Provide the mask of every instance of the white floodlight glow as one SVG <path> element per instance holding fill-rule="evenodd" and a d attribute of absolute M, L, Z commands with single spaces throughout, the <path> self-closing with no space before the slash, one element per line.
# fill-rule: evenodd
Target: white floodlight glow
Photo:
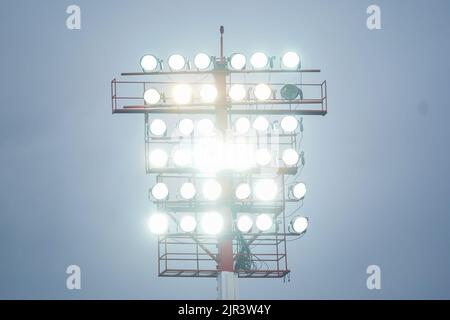
<path fill-rule="evenodd" d="M 191 151 L 186 148 L 179 148 L 174 151 L 173 156 L 173 160 L 176 166 L 181 167 L 186 167 L 192 164 L 192 155 Z"/>
<path fill-rule="evenodd" d="M 193 150 L 194 160 L 194 167 L 198 169 L 202 172 L 209 173 L 215 173 L 223 169 L 225 162 L 225 148 L 222 139 L 217 138 L 213 137 L 203 137 L 198 139 L 194 146 Z"/>
<path fill-rule="evenodd" d="M 235 129 L 237 133 L 242 135 L 247 133 L 250 130 L 251 124 L 248 118 L 244 117 L 240 117 L 242 118 L 237 119 L 235 123 Z"/>
<path fill-rule="evenodd" d="M 174 71 L 178 71 L 184 68 L 186 64 L 186 60 L 182 55 L 178 54 L 174 54 L 170 56 L 168 60 L 169 68 Z"/>
<path fill-rule="evenodd" d="M 152 196 L 157 200 L 163 200 L 167 198 L 169 194 L 169 191 L 167 185 L 164 183 L 157 183 L 151 190 Z"/>
<path fill-rule="evenodd" d="M 189 182 L 186 182 L 185 184 L 184 182 L 180 189 L 180 195 L 186 200 L 190 200 L 194 198 L 196 194 L 196 190 L 195 185 Z"/>
<path fill-rule="evenodd" d="M 262 84 L 258 84 L 254 89 L 254 94 L 257 100 L 263 101 L 267 100 L 271 97 L 272 93 L 272 91 L 268 85 L 266 84 L 260 83 Z"/>
<path fill-rule="evenodd" d="M 229 95 L 232 100 L 236 102 L 241 101 L 245 99 L 247 94 L 246 90 L 244 86 L 240 84 L 235 84 L 231 86 L 229 90 Z"/>
<path fill-rule="evenodd" d="M 298 54 L 294 52 L 288 52 L 283 55 L 282 60 L 283 66 L 285 66 L 287 68 L 298 68 L 300 64 L 300 58 Z"/>
<path fill-rule="evenodd" d="M 270 201 L 274 200 L 277 195 L 278 191 L 278 187 L 275 181 L 271 179 L 261 179 L 256 182 L 254 186 L 254 193 L 257 198 L 262 201 Z"/>
<path fill-rule="evenodd" d="M 168 231 L 169 221 L 167 215 L 163 213 L 156 213 L 152 214 L 149 220 L 149 226 L 150 230 L 153 234 L 160 235 L 164 234 Z"/>
<path fill-rule="evenodd" d="M 245 233 L 249 232 L 252 228 L 253 226 L 253 222 L 252 218 L 248 215 L 240 215 L 237 221 L 237 226 L 238 230 L 244 233 Z"/>
<path fill-rule="evenodd" d="M 255 146 L 254 144 L 249 143 L 245 137 L 238 137 L 232 142 L 227 143 L 225 146 L 225 160 L 226 168 L 236 171 L 242 172 L 247 170 L 255 166 L 254 158 Z"/>
<path fill-rule="evenodd" d="M 192 90 L 190 86 L 186 84 L 179 84 L 174 87 L 172 92 L 175 103 L 180 104 L 187 104 L 191 102 L 192 96 Z"/>
<path fill-rule="evenodd" d="M 293 166 L 297 164 L 299 160 L 299 154 L 293 149 L 287 149 L 283 151 L 282 158 L 284 162 L 287 166 Z"/>
<path fill-rule="evenodd" d="M 206 212 L 203 216 L 201 222 L 201 226 L 203 231 L 208 234 L 212 235 L 216 235 L 220 233 L 222 231 L 223 225 L 223 219 L 222 215 L 217 212 L 213 211 L 211 212 Z"/>
<path fill-rule="evenodd" d="M 269 60 L 267 55 L 264 53 L 260 52 L 256 52 L 251 56 L 250 61 L 251 65 L 256 69 L 260 69 L 265 68 L 268 64 Z"/>
<path fill-rule="evenodd" d="M 178 128 L 180 132 L 183 136 L 187 136 L 191 135 L 194 129 L 194 122 L 190 119 L 189 119 L 185 118 L 187 119 L 182 119 L 178 124 Z"/>
<path fill-rule="evenodd" d="M 207 180 L 203 185 L 202 191 L 204 198 L 210 201 L 214 201 L 218 199 L 220 196 L 222 192 L 222 186 L 215 180 Z"/>
<path fill-rule="evenodd" d="M 268 149 L 260 149 L 256 151 L 255 156 L 255 160 L 257 164 L 261 166 L 265 166 L 269 165 L 272 161 L 272 156 Z"/>
<path fill-rule="evenodd" d="M 253 127 L 255 130 L 263 132 L 268 130 L 269 126 L 270 126 L 269 122 L 266 117 L 262 116 L 258 116 L 254 121 L 253 123 Z"/>
<path fill-rule="evenodd" d="M 192 216 L 191 215 L 187 215 L 183 217 L 182 217 L 180 221 L 179 225 L 183 232 L 189 233 L 193 232 L 196 228 L 197 227 L 197 223 L 196 219 Z"/>
<path fill-rule="evenodd" d="M 306 193 L 306 185 L 303 183 L 298 183 L 293 187 L 292 192 L 293 195 L 296 199 L 301 200 L 305 197 Z"/>
<path fill-rule="evenodd" d="M 163 136 L 166 132 L 167 128 L 166 124 L 163 120 L 159 119 L 156 119 L 152 121 L 150 125 L 150 130 L 153 135 L 158 136 Z"/>
<path fill-rule="evenodd" d="M 201 119 L 197 124 L 197 130 L 199 134 L 205 136 L 209 136 L 213 135 L 215 128 L 214 124 L 211 119 L 206 118 L 205 119 Z"/>
<path fill-rule="evenodd" d="M 298 122 L 296 118 L 292 116 L 285 116 L 281 121 L 281 127 L 283 130 L 284 131 L 289 133 L 293 132 L 297 129 L 298 125 Z"/>
<path fill-rule="evenodd" d="M 260 214 L 259 216 L 258 214 L 256 221 L 256 225 L 259 230 L 263 232 L 267 231 L 271 228 L 273 224 L 273 220 L 271 216 L 268 214 Z"/>
<path fill-rule="evenodd" d="M 140 63 L 141 67 L 144 72 L 150 72 L 156 70 L 156 69 L 158 65 L 158 59 L 153 55 L 145 55 L 141 58 Z"/>
<path fill-rule="evenodd" d="M 144 94 L 144 100 L 147 105 L 155 105 L 159 103 L 161 99 L 161 95 L 160 94 L 156 89 L 153 88 L 147 89 Z"/>
<path fill-rule="evenodd" d="M 210 84 L 205 84 L 204 86 L 203 84 L 200 90 L 200 95 L 203 102 L 210 103 L 214 102 L 216 100 L 218 93 L 218 92 L 215 86 Z"/>
<path fill-rule="evenodd" d="M 150 152 L 149 157 L 150 164 L 152 167 L 161 168 L 166 166 L 168 159 L 168 157 L 167 152 L 161 149 L 155 149 Z"/>
<path fill-rule="evenodd" d="M 230 64 L 232 69 L 237 70 L 241 70 L 245 68 L 246 64 L 246 58 L 243 54 L 237 53 L 235 54 L 233 54 L 230 60 Z"/>
<path fill-rule="evenodd" d="M 309 222 L 308 218 L 304 217 L 295 217 L 291 223 L 291 226 L 294 231 L 295 232 L 299 234 L 304 234 L 307 230 Z"/>
<path fill-rule="evenodd" d="M 245 183 L 241 183 L 236 189 L 235 194 L 236 198 L 240 200 L 244 200 L 249 198 L 251 194 L 251 189 L 249 184 Z"/>
<path fill-rule="evenodd" d="M 211 64 L 211 60 L 210 56 L 204 53 L 199 53 L 195 56 L 194 60 L 194 64 L 198 70 L 204 70 L 208 68 Z"/>

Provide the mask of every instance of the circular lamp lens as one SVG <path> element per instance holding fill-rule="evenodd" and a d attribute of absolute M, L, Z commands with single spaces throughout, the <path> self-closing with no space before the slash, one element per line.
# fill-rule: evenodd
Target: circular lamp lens
<path fill-rule="evenodd" d="M 250 197 L 251 191 L 249 184 L 245 183 L 242 183 L 236 188 L 235 195 L 237 199 L 242 200 L 248 199 Z"/>
<path fill-rule="evenodd" d="M 232 100 L 236 102 L 244 100 L 246 97 L 247 93 L 244 86 L 240 84 L 235 84 L 231 86 L 229 91 L 229 95 Z"/>
<path fill-rule="evenodd" d="M 176 166 L 181 167 L 186 167 L 192 164 L 192 156 L 191 151 L 185 148 L 180 148 L 176 150 L 175 149 L 173 156 L 173 160 Z"/>
<path fill-rule="evenodd" d="M 190 200 L 194 198 L 196 194 L 196 190 L 195 185 L 189 182 L 187 182 L 183 184 L 180 189 L 180 193 L 183 198 L 187 200 Z"/>
<path fill-rule="evenodd" d="M 250 129 L 251 125 L 249 119 L 245 117 L 242 117 L 238 119 L 237 120 L 235 123 L 235 129 L 237 133 L 242 135 L 247 133 Z"/>
<path fill-rule="evenodd" d="M 249 232 L 252 228 L 253 226 L 253 222 L 252 218 L 248 215 L 242 215 L 238 218 L 237 225 L 238 230 L 244 233 L 245 233 Z"/>
<path fill-rule="evenodd" d="M 218 92 L 215 86 L 208 84 L 206 84 L 201 87 L 200 92 L 201 99 L 206 103 L 211 103 L 215 101 L 217 97 L 218 93 Z"/>
<path fill-rule="evenodd" d="M 174 71 L 178 71 L 184 68 L 186 64 L 186 60 L 185 59 L 182 55 L 178 54 L 174 54 L 169 57 L 168 62 L 170 69 Z"/>
<path fill-rule="evenodd" d="M 220 196 L 222 192 L 222 188 L 220 184 L 217 181 L 213 180 L 209 180 L 204 183 L 202 190 L 203 194 L 203 195 L 206 199 L 210 201 L 214 201 L 218 199 Z"/>
<path fill-rule="evenodd" d="M 183 119 L 179 122 L 178 127 L 178 128 L 181 134 L 185 136 L 187 136 L 191 135 L 194 129 L 194 122 L 190 119 Z"/>
<path fill-rule="evenodd" d="M 272 156 L 268 149 L 260 149 L 256 151 L 255 158 L 256 163 L 261 166 L 265 166 L 269 165 L 272 161 Z"/>
<path fill-rule="evenodd" d="M 288 52 L 283 55 L 282 60 L 283 65 L 287 68 L 292 68 L 290 69 L 298 68 L 300 64 L 300 58 L 298 54 L 294 52 Z"/>
<path fill-rule="evenodd" d="M 280 93 L 283 99 L 290 100 L 294 100 L 301 94 L 301 90 L 296 86 L 291 84 L 286 84 L 288 85 L 285 85 L 281 88 Z"/>
<path fill-rule="evenodd" d="M 302 217 L 297 217 L 292 221 L 291 225 L 293 230 L 297 233 L 302 234 L 306 232 L 308 227 L 309 222 L 308 218 Z"/>
<path fill-rule="evenodd" d="M 272 93 L 272 91 L 268 85 L 264 84 L 259 84 L 255 87 L 254 92 L 255 98 L 261 101 L 263 101 L 267 100 L 271 97 Z"/>
<path fill-rule="evenodd" d="M 292 190 L 293 191 L 293 195 L 296 199 L 301 200 L 305 197 L 306 193 L 306 185 L 303 183 L 298 183 L 297 186 L 296 184 Z"/>
<path fill-rule="evenodd" d="M 251 56 L 250 61 L 251 65 L 256 69 L 260 69 L 265 68 L 268 64 L 268 62 L 269 60 L 267 55 L 261 52 L 256 52 Z"/>
<path fill-rule="evenodd" d="M 150 165 L 153 167 L 157 168 L 161 168 L 166 166 L 168 160 L 168 156 L 166 152 L 164 150 L 160 149 L 156 149 L 152 151 L 151 152 L 149 156 Z"/>
<path fill-rule="evenodd" d="M 180 85 L 176 85 L 173 89 L 173 96 L 175 103 L 180 104 L 186 104 L 190 103 L 192 96 L 192 91 L 190 86 L 185 84 L 178 84 Z"/>
<path fill-rule="evenodd" d="M 147 89 L 144 94 L 144 100 L 147 105 L 155 105 L 159 103 L 161 99 L 161 95 L 160 94 L 156 89 L 153 88 Z"/>
<path fill-rule="evenodd" d="M 193 216 L 189 215 L 185 215 L 180 221 L 179 225 L 183 232 L 190 233 L 194 231 L 196 229 L 197 225 L 196 219 Z"/>
<path fill-rule="evenodd" d="M 275 181 L 271 179 L 261 179 L 255 183 L 254 190 L 256 196 L 259 200 L 264 201 L 270 201 L 274 200 L 277 195 L 278 189 L 277 185 Z"/>
<path fill-rule="evenodd" d="M 287 116 L 283 118 L 281 122 L 281 126 L 283 130 L 284 131 L 288 133 L 294 132 L 297 128 L 298 126 L 298 122 L 296 118 L 292 116 Z"/>
<path fill-rule="evenodd" d="M 214 124 L 212 121 L 212 120 L 205 118 L 206 119 L 201 119 L 197 124 L 197 130 L 199 134 L 205 136 L 209 136 L 213 135 L 215 128 Z"/>
<path fill-rule="evenodd" d="M 158 61 L 156 57 L 152 55 L 145 55 L 141 58 L 140 63 L 141 67 L 144 72 L 150 72 L 156 70 L 156 69 L 158 65 Z"/>
<path fill-rule="evenodd" d="M 253 124 L 253 128 L 258 131 L 263 132 L 264 132 L 268 130 L 270 125 L 268 119 L 263 116 L 259 116 L 254 120 Z"/>
<path fill-rule="evenodd" d="M 159 119 L 156 119 L 152 121 L 150 125 L 150 130 L 153 135 L 158 136 L 163 136 L 166 132 L 167 128 L 166 124 L 163 120 Z"/>
<path fill-rule="evenodd" d="M 286 149 L 283 153 L 282 158 L 283 160 L 287 166 L 293 166 L 297 164 L 299 160 L 299 154 L 293 149 Z"/>
<path fill-rule="evenodd" d="M 167 215 L 162 213 L 156 213 L 152 215 L 151 216 L 149 220 L 149 226 L 150 230 L 153 234 L 160 235 L 161 235 L 167 232 L 168 230 L 169 221 Z"/>
<path fill-rule="evenodd" d="M 237 53 L 238 54 L 233 54 L 230 60 L 231 68 L 235 70 L 241 70 L 245 68 L 246 64 L 246 58 L 243 54 Z"/>
<path fill-rule="evenodd" d="M 267 231 L 271 228 L 273 224 L 273 220 L 271 216 L 267 214 L 259 214 L 256 220 L 256 225 L 259 230 L 263 232 Z"/>
<path fill-rule="evenodd" d="M 152 188 L 151 192 L 153 197 L 157 200 L 163 200 L 167 198 L 169 194 L 169 191 L 167 185 L 163 183 L 158 183 Z"/>
<path fill-rule="evenodd" d="M 194 64 L 199 70 L 203 70 L 207 69 L 210 65 L 211 64 L 211 60 L 210 56 L 204 53 L 200 53 L 196 55 L 194 59 Z"/>
<path fill-rule="evenodd" d="M 222 230 L 223 226 L 223 219 L 222 215 L 217 212 L 208 212 L 203 215 L 201 223 L 202 230 L 206 233 L 211 235 L 215 235 L 219 234 Z"/>

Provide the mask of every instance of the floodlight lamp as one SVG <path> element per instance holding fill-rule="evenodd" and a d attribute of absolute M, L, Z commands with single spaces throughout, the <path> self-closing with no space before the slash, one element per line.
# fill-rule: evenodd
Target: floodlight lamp
<path fill-rule="evenodd" d="M 186 84 L 179 84 L 174 87 L 172 92 L 173 96 L 173 98 L 176 104 L 187 104 L 191 102 L 192 94 L 192 90 L 190 86 Z"/>
<path fill-rule="evenodd" d="M 242 118 L 237 119 L 235 123 L 235 129 L 238 134 L 243 135 L 247 133 L 250 129 L 251 125 L 249 119 L 245 117 L 240 117 Z"/>
<path fill-rule="evenodd" d="M 251 194 L 251 192 L 250 185 L 246 183 L 241 183 L 236 189 L 235 194 L 236 198 L 240 200 L 244 200 L 249 198 Z"/>
<path fill-rule="evenodd" d="M 182 55 L 178 54 L 174 54 L 170 56 L 168 60 L 169 68 L 173 71 L 178 71 L 183 69 L 186 65 L 186 60 Z"/>
<path fill-rule="evenodd" d="M 238 230 L 244 233 L 250 232 L 253 226 L 253 219 L 248 215 L 240 215 L 237 221 L 237 226 Z"/>
<path fill-rule="evenodd" d="M 178 129 L 180 133 L 184 136 L 188 136 L 191 135 L 194 129 L 194 122 L 190 119 L 189 119 L 185 118 L 187 119 L 182 119 L 178 124 Z"/>
<path fill-rule="evenodd" d="M 194 61 L 194 65 L 195 65 L 197 69 L 202 70 L 208 69 L 211 64 L 211 57 L 208 55 L 204 53 L 199 53 L 195 56 Z"/>
<path fill-rule="evenodd" d="M 282 128 L 284 132 L 290 133 L 294 132 L 297 128 L 298 126 L 298 122 L 296 118 L 292 116 L 285 116 L 281 121 L 281 128 Z"/>
<path fill-rule="evenodd" d="M 259 230 L 263 232 L 267 231 L 271 228 L 273 224 L 273 220 L 271 216 L 268 214 L 259 214 L 256 220 L 256 225 Z"/>
<path fill-rule="evenodd" d="M 157 168 L 162 168 L 166 166 L 168 160 L 168 156 L 166 152 L 164 150 L 160 149 L 154 149 L 156 150 L 152 150 L 149 155 L 149 161 L 151 166 Z"/>
<path fill-rule="evenodd" d="M 230 62 L 231 68 L 235 70 L 242 70 L 245 68 L 246 64 L 246 57 L 242 54 L 238 53 L 231 55 Z"/>
<path fill-rule="evenodd" d="M 282 58 L 282 62 L 283 66 L 287 68 L 292 69 L 300 68 L 300 58 L 298 54 L 294 52 L 286 52 L 283 56 Z"/>
<path fill-rule="evenodd" d="M 152 88 L 150 88 L 144 92 L 144 100 L 147 105 L 155 105 L 159 103 L 161 99 L 161 95 L 156 89 Z"/>
<path fill-rule="evenodd" d="M 223 219 L 222 215 L 217 212 L 213 211 L 214 212 L 208 212 L 204 214 L 201 221 L 201 225 L 202 229 L 206 234 L 213 235 L 217 235 L 222 231 L 223 225 Z"/>
<path fill-rule="evenodd" d="M 148 54 L 150 55 L 145 55 L 141 58 L 140 63 L 141 67 L 144 72 L 151 72 L 156 70 L 158 66 L 159 62 L 159 60 L 153 55 Z"/>
<path fill-rule="evenodd" d="M 254 186 L 254 193 L 257 198 L 262 201 L 271 201 L 275 199 L 277 195 L 278 191 L 278 187 L 276 182 L 274 180 L 270 179 L 261 179 L 256 182 Z"/>
<path fill-rule="evenodd" d="M 194 232 L 197 226 L 197 222 L 196 219 L 192 216 L 191 215 L 187 215 L 183 217 L 182 217 L 180 221 L 179 225 L 183 232 L 189 233 Z"/>
<path fill-rule="evenodd" d="M 179 148 L 174 151 L 173 156 L 173 160 L 176 166 L 181 167 L 186 167 L 192 164 L 192 155 L 190 151 L 186 148 Z"/>
<path fill-rule="evenodd" d="M 251 65 L 256 69 L 260 69 L 265 68 L 268 64 L 269 60 L 268 56 L 264 53 L 260 52 L 256 52 L 251 56 L 250 61 Z"/>
<path fill-rule="evenodd" d="M 197 130 L 200 135 L 205 136 L 210 136 L 214 134 L 215 127 L 213 121 L 207 118 L 203 118 L 205 119 L 201 119 L 197 124 Z"/>
<path fill-rule="evenodd" d="M 196 189 L 193 183 L 187 182 L 185 184 L 184 182 L 180 189 L 180 195 L 186 200 L 190 200 L 194 198 L 196 194 Z"/>
<path fill-rule="evenodd" d="M 300 89 L 296 86 L 291 84 L 286 84 L 281 88 L 280 93 L 283 99 L 290 100 L 294 100 L 300 95 L 302 98 L 302 93 Z"/>
<path fill-rule="evenodd" d="M 158 183 L 151 189 L 151 193 L 154 199 L 159 200 L 163 200 L 167 198 L 169 194 L 169 191 L 167 185 L 164 183 Z"/>
<path fill-rule="evenodd" d="M 163 120 L 159 119 L 156 119 L 152 121 L 150 125 L 150 130 L 153 135 L 158 136 L 163 136 L 166 132 L 167 128 L 166 124 Z"/>
<path fill-rule="evenodd" d="M 269 150 L 265 149 L 258 149 L 255 154 L 255 159 L 256 163 L 260 166 L 268 166 L 272 161 L 272 156 Z"/>
<path fill-rule="evenodd" d="M 222 186 L 215 180 L 207 180 L 203 185 L 202 191 L 203 193 L 204 198 L 210 201 L 213 201 L 217 200 L 220 196 L 222 192 Z"/>
<path fill-rule="evenodd" d="M 305 197 L 306 193 L 306 186 L 303 182 L 296 184 L 292 189 L 292 194 L 297 200 L 301 200 Z"/>
<path fill-rule="evenodd" d="M 283 151 L 282 158 L 284 162 L 287 166 L 293 166 L 297 164 L 299 160 L 299 154 L 293 149 L 287 149 Z"/>
<path fill-rule="evenodd" d="M 218 93 L 218 92 L 215 86 L 208 84 L 206 84 L 201 87 L 200 92 L 201 99 L 206 103 L 211 103 L 215 101 L 217 97 Z"/>
<path fill-rule="evenodd" d="M 253 128 L 258 131 L 263 132 L 268 130 L 270 125 L 269 122 L 266 117 L 262 116 L 258 116 L 254 121 L 253 124 Z"/>
<path fill-rule="evenodd" d="M 160 235 L 165 234 L 168 230 L 169 221 L 167 215 L 163 213 L 156 213 L 152 214 L 149 220 L 149 226 L 150 230 L 153 234 Z"/>
<path fill-rule="evenodd" d="M 303 234 L 306 233 L 309 223 L 309 219 L 305 217 L 296 217 L 292 220 L 291 225 L 291 227 L 294 232 L 299 234 Z"/>
<path fill-rule="evenodd" d="M 238 102 L 241 101 L 245 99 L 247 94 L 246 90 L 244 86 L 240 84 L 235 84 L 231 86 L 229 90 L 229 95 L 232 101 Z"/>
<path fill-rule="evenodd" d="M 260 83 L 262 84 L 258 84 L 254 89 L 254 94 L 257 100 L 263 101 L 267 100 L 271 97 L 272 93 L 272 91 L 268 85 L 264 84 Z"/>

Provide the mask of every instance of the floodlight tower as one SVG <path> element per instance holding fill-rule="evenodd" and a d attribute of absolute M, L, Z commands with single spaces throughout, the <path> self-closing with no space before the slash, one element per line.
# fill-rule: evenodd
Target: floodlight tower
<path fill-rule="evenodd" d="M 162 59 L 147 54 L 140 60 L 143 72 L 121 73 L 126 77 L 144 77 L 179 76 L 178 80 L 160 81 L 119 81 L 115 79 L 111 82 L 112 112 L 118 114 L 145 114 L 145 143 L 146 173 L 156 175 L 156 184 L 150 189 L 149 196 L 157 210 L 150 218 L 150 230 L 158 236 L 158 272 L 160 277 L 205 277 L 218 278 L 218 299 L 237 299 L 237 278 L 285 278 L 290 272 L 287 266 L 287 238 L 301 238 L 307 231 L 309 219 L 297 214 L 306 193 L 306 185 L 297 179 L 305 163 L 303 153 L 298 151 L 303 135 L 303 115 L 327 115 L 327 96 L 326 81 L 319 83 L 304 83 L 301 74 L 321 72 L 316 69 L 302 69 L 300 58 L 295 52 L 286 52 L 280 60 L 280 68 L 275 67 L 275 58 L 261 53 L 254 53 L 250 60 L 252 67 L 247 67 L 246 57 L 239 53 L 225 58 L 223 42 L 224 27 L 220 27 L 220 57 L 215 57 L 202 53 L 196 55 L 194 61 L 195 69 L 183 56 L 176 54 L 169 56 L 167 72 Z M 270 80 L 277 75 L 300 75 L 300 83 L 286 81 L 266 83 L 247 81 L 247 76 L 260 76 L 268 73 Z M 196 121 L 184 115 L 214 117 L 216 128 L 209 117 Z M 200 97 L 193 97 L 192 86 L 200 86 Z M 266 117 L 284 117 L 271 125 Z M 244 76 L 244 80 L 236 81 L 233 76 Z M 169 191 L 174 185 L 178 187 L 177 193 Z M 158 118 L 168 116 L 170 123 Z M 229 163 L 235 164 L 237 158 L 239 170 Z M 293 206 L 294 210 L 287 215 L 288 208 Z M 172 87 L 172 96 L 167 91 L 167 87 Z M 251 117 L 256 117 L 251 127 Z M 172 130 L 174 120 L 179 120 Z M 187 85 L 184 77 L 190 77 Z M 201 80 L 191 79 L 200 76 Z"/>

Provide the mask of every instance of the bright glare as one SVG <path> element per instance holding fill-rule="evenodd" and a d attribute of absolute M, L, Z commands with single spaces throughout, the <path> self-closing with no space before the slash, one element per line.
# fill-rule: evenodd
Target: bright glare
<path fill-rule="evenodd" d="M 201 99 L 206 103 L 211 103 L 215 101 L 217 97 L 218 93 L 218 92 L 215 86 L 208 84 L 206 84 L 201 87 L 200 92 Z"/>
<path fill-rule="evenodd" d="M 150 164 L 152 167 L 161 168 L 166 166 L 168 160 L 168 156 L 166 152 L 164 150 L 160 149 L 156 149 L 150 152 L 149 158 Z"/>
<path fill-rule="evenodd" d="M 268 149 L 260 149 L 256 151 L 255 158 L 256 163 L 261 166 L 265 166 L 269 165 L 272 161 L 272 156 Z"/>
<path fill-rule="evenodd" d="M 294 186 L 293 190 L 293 194 L 296 199 L 300 200 L 304 198 L 306 194 L 306 185 L 303 183 L 298 183 L 298 184 Z"/>
<path fill-rule="evenodd" d="M 153 135 L 158 136 L 163 136 L 165 133 L 167 129 L 166 123 L 162 120 L 160 119 L 156 119 L 152 121 L 150 125 L 150 130 Z"/>
<path fill-rule="evenodd" d="M 173 160 L 176 166 L 180 167 L 184 167 L 188 166 L 192 164 L 192 156 L 191 151 L 185 148 L 178 148 L 178 149 L 174 151 L 173 158 Z"/>
<path fill-rule="evenodd" d="M 183 119 L 179 122 L 178 127 L 178 128 L 181 134 L 185 136 L 187 136 L 191 135 L 194 129 L 194 122 L 190 119 Z"/>
<path fill-rule="evenodd" d="M 158 183 L 152 188 L 151 192 L 153 197 L 157 200 L 163 200 L 167 198 L 169 194 L 169 191 L 167 185 L 163 183 Z"/>
<path fill-rule="evenodd" d="M 250 231 L 252 229 L 253 225 L 253 221 L 251 217 L 247 215 L 242 215 L 238 218 L 237 225 L 238 230 L 244 233 L 246 233 Z"/>
<path fill-rule="evenodd" d="M 180 189 L 180 193 L 183 198 L 187 200 L 190 200 L 194 198 L 196 194 L 196 190 L 195 185 L 189 182 L 186 182 L 185 184 L 184 182 Z"/>
<path fill-rule="evenodd" d="M 182 55 L 178 54 L 174 54 L 169 57 L 168 62 L 170 69 L 174 71 L 178 71 L 184 68 L 186 64 L 186 60 L 185 59 Z"/>
<path fill-rule="evenodd" d="M 308 225 L 309 222 L 307 218 L 303 217 L 298 217 L 294 219 L 292 223 L 292 227 L 296 233 L 302 234 L 303 233 L 307 231 Z"/>
<path fill-rule="evenodd" d="M 201 119 L 197 124 L 197 129 L 199 134 L 205 136 L 209 136 L 213 135 L 215 127 L 213 122 L 212 121 L 212 120 L 205 118 L 206 119 Z"/>
<path fill-rule="evenodd" d="M 245 171 L 255 166 L 254 159 L 255 145 L 247 142 L 243 137 L 239 137 L 232 143 L 226 143 L 225 158 L 226 168 L 231 169 L 237 171 Z"/>
<path fill-rule="evenodd" d="M 236 102 L 244 100 L 247 94 L 246 90 L 244 86 L 240 84 L 235 84 L 231 86 L 229 90 L 229 95 L 232 100 Z"/>
<path fill-rule="evenodd" d="M 253 54 L 250 59 L 250 62 L 255 69 L 260 69 L 266 67 L 268 63 L 268 59 L 267 55 L 261 52 L 257 52 Z"/>
<path fill-rule="evenodd" d="M 159 103 L 161 99 L 161 95 L 160 94 L 156 89 L 152 88 L 149 89 L 144 92 L 144 100 L 146 104 L 150 105 L 154 105 Z"/>
<path fill-rule="evenodd" d="M 141 58 L 140 65 L 144 72 L 149 72 L 153 71 L 157 68 L 158 62 L 155 56 L 151 55 L 146 55 Z"/>
<path fill-rule="evenodd" d="M 220 196 L 222 192 L 222 188 L 220 184 L 215 180 L 207 180 L 203 185 L 202 191 L 205 198 L 206 199 L 210 201 L 214 201 L 218 199 Z"/>
<path fill-rule="evenodd" d="M 298 67 L 300 62 L 300 58 L 298 54 L 294 52 L 288 52 L 283 55 L 282 60 L 283 65 L 288 68 L 296 68 Z"/>
<path fill-rule="evenodd" d="M 161 235 L 167 232 L 169 223 L 167 215 L 162 213 L 155 213 L 150 217 L 149 222 L 149 226 L 150 230 L 153 234 L 160 235 Z"/>
<path fill-rule="evenodd" d="M 278 189 L 277 185 L 275 181 L 271 179 L 261 179 L 256 182 L 254 188 L 254 193 L 259 200 L 264 201 L 270 201 L 274 200 L 277 195 Z"/>
<path fill-rule="evenodd" d="M 176 85 L 173 89 L 173 96 L 175 103 L 180 104 L 187 104 L 191 101 L 192 95 L 192 91 L 190 86 L 185 84 L 178 84 L 180 85 Z"/>
<path fill-rule="evenodd" d="M 246 65 L 246 57 L 242 54 L 238 53 L 233 55 L 232 56 L 230 62 L 232 69 L 237 70 L 243 70 Z"/>
<path fill-rule="evenodd" d="M 271 216 L 267 214 L 259 214 L 256 220 L 256 225 L 259 230 L 263 232 L 267 231 L 271 228 L 273 224 L 273 220 Z"/>
<path fill-rule="evenodd" d="M 244 117 L 240 117 L 242 118 L 237 119 L 235 123 L 235 129 L 237 133 L 242 135 L 247 133 L 250 130 L 251 124 L 248 118 Z"/>
<path fill-rule="evenodd" d="M 182 217 L 179 224 L 181 229 L 185 232 L 188 233 L 192 232 L 196 229 L 197 225 L 196 219 L 192 216 L 191 215 L 187 215 L 183 217 Z"/>
<path fill-rule="evenodd" d="M 254 121 L 253 123 L 253 127 L 255 130 L 263 132 L 263 131 L 267 131 L 269 127 L 269 121 L 263 116 L 258 116 Z"/>
<path fill-rule="evenodd" d="M 201 226 L 204 232 L 211 235 L 215 235 L 219 234 L 222 230 L 223 226 L 223 219 L 222 215 L 217 212 L 208 212 L 203 215 L 201 223 Z"/>
<path fill-rule="evenodd" d="M 281 126 L 283 130 L 284 131 L 289 133 L 293 132 L 297 129 L 298 125 L 298 122 L 296 118 L 292 116 L 287 116 L 283 118 L 281 122 Z"/>
<path fill-rule="evenodd" d="M 272 93 L 272 91 L 268 85 L 264 84 L 259 84 L 255 87 L 254 92 L 254 94 L 257 99 L 262 101 L 267 100 L 271 97 Z"/>
<path fill-rule="evenodd" d="M 235 194 L 236 198 L 240 200 L 244 200 L 249 198 L 251 193 L 250 185 L 246 183 L 241 183 L 236 189 Z"/>
<path fill-rule="evenodd" d="M 198 169 L 203 172 L 214 173 L 219 171 L 223 168 L 225 161 L 225 149 L 223 141 L 221 139 L 210 137 L 203 138 L 196 140 L 198 141 L 194 146 L 193 152 L 194 156 L 194 166 Z"/>
<path fill-rule="evenodd" d="M 297 164 L 299 160 L 299 154 L 293 149 L 286 149 L 283 153 L 282 158 L 286 165 L 291 166 L 293 166 Z"/>
<path fill-rule="evenodd" d="M 204 53 L 200 53 L 196 55 L 194 59 L 194 64 L 199 70 L 203 70 L 208 68 L 210 66 L 211 62 L 211 57 Z"/>

